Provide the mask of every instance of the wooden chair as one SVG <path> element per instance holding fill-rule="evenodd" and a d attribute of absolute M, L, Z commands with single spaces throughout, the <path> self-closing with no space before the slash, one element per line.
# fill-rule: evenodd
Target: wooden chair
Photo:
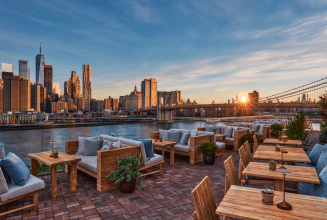
<path fill-rule="evenodd" d="M 248 141 L 247 140 L 244 144 L 245 151 L 249 160 L 251 161 L 249 162 L 254 162 L 254 159 L 252 154 L 251 151 Z"/>
<path fill-rule="evenodd" d="M 224 161 L 224 164 L 226 172 L 227 173 L 225 177 L 225 194 L 227 193 L 230 187 L 230 185 L 234 185 L 241 186 L 241 182 L 239 177 L 237 173 L 234 161 L 232 154 L 228 159 Z"/>
<path fill-rule="evenodd" d="M 253 148 L 253 156 L 256 151 L 258 147 L 259 146 L 258 141 L 256 137 L 256 135 L 253 136 L 254 141 Z"/>
<path fill-rule="evenodd" d="M 206 176 L 192 191 L 191 193 L 193 200 L 195 208 L 195 212 L 193 214 L 194 220 L 219 220 L 219 216 L 215 213 L 217 206 L 216 208 L 216 203 L 213 194 L 210 182 L 208 176 Z"/>

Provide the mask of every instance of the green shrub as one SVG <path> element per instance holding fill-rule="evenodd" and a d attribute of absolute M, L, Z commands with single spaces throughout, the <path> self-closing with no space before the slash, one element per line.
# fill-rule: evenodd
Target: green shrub
<path fill-rule="evenodd" d="M 242 146 L 247 140 L 249 143 L 254 143 L 254 137 L 253 139 L 254 134 L 250 132 L 251 133 L 248 133 L 242 136 L 241 141 Z M 255 135 L 258 141 L 258 143 L 262 143 L 263 142 L 261 138 L 260 139 L 258 135 Z"/>
<path fill-rule="evenodd" d="M 323 127 L 321 131 L 320 130 L 320 135 L 325 136 L 325 131 L 327 131 L 327 127 Z"/>
<path fill-rule="evenodd" d="M 293 140 L 301 140 L 304 147 L 305 146 L 306 146 L 308 142 L 308 138 L 309 132 L 305 131 L 304 123 L 306 120 L 306 119 L 303 112 L 300 110 L 295 117 L 295 119 L 290 122 L 287 127 L 287 131 L 285 133 L 288 137 L 288 139 Z"/>
<path fill-rule="evenodd" d="M 277 138 L 282 134 L 282 129 L 283 131 L 284 127 L 285 126 L 277 124 L 273 124 L 269 127 L 271 127 L 271 136 Z"/>
<path fill-rule="evenodd" d="M 106 178 L 110 178 L 110 180 L 115 181 L 116 185 L 124 181 L 131 181 L 131 179 L 135 178 L 139 178 L 141 185 L 142 190 L 143 190 L 143 186 L 142 182 L 143 178 L 140 175 L 142 174 L 138 171 L 145 165 L 145 161 L 141 160 L 140 162 L 139 159 L 139 155 L 134 156 L 133 154 L 129 154 L 128 156 L 126 153 L 126 157 L 118 157 L 118 163 L 119 167 L 115 170 L 112 170 L 109 175 L 106 176 Z"/>
<path fill-rule="evenodd" d="M 199 147 L 199 151 L 200 149 L 201 153 L 208 156 L 213 155 L 216 153 L 219 153 L 219 149 L 217 145 L 215 143 L 211 142 L 204 142 L 206 143 L 202 143 Z"/>

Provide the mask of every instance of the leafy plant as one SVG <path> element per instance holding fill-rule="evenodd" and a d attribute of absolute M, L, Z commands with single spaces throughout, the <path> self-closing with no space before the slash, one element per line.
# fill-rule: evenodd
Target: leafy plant
<path fill-rule="evenodd" d="M 262 192 L 265 194 L 269 194 L 270 195 L 274 193 L 272 189 L 270 188 L 265 188 Z"/>
<path fill-rule="evenodd" d="M 199 149 L 203 155 L 207 155 L 208 156 L 216 154 L 214 153 L 219 153 L 219 149 L 217 145 L 215 143 L 211 142 L 204 142 L 206 143 L 202 143 L 199 147 Z"/>
<path fill-rule="evenodd" d="M 271 161 L 268 162 L 270 163 L 276 163 L 276 161 L 275 160 L 271 160 Z"/>
<path fill-rule="evenodd" d="M 162 139 L 162 135 L 160 133 L 159 138 L 160 139 Z"/>
<path fill-rule="evenodd" d="M 321 131 L 320 132 L 320 136 L 321 134 L 324 138 L 325 134 L 326 130 L 327 132 L 327 127 L 323 127 Z"/>
<path fill-rule="evenodd" d="M 295 115 L 295 119 L 290 122 L 287 127 L 287 131 L 285 132 L 288 137 L 288 139 L 293 140 L 301 140 L 303 146 L 306 146 L 308 142 L 308 138 L 309 132 L 305 131 L 305 127 L 304 124 L 306 120 L 306 119 L 303 112 L 300 110 L 299 112 L 298 110 L 296 117 Z"/>
<path fill-rule="evenodd" d="M 217 130 L 216 128 L 215 128 L 212 129 L 215 134 Z"/>
<path fill-rule="evenodd" d="M 284 128 L 284 126 L 282 125 L 277 124 L 273 124 L 269 127 L 271 127 L 271 136 L 277 138 L 279 137 L 277 136 L 281 136 L 282 132 L 282 131 Z"/>
<path fill-rule="evenodd" d="M 251 133 L 248 133 L 242 136 L 241 141 L 242 145 L 243 144 L 247 141 L 250 143 L 254 143 L 254 137 L 253 139 L 254 134 L 250 132 Z M 262 139 L 258 137 L 260 136 L 256 135 L 255 135 L 258 141 L 258 143 L 262 143 Z"/>
<path fill-rule="evenodd" d="M 118 157 L 118 163 L 119 167 L 115 170 L 112 170 L 109 175 L 106 176 L 106 178 L 110 178 L 110 180 L 115 181 L 116 185 L 124 181 L 128 181 L 127 182 L 131 181 L 131 179 L 135 178 L 139 178 L 141 185 L 142 191 L 144 188 L 143 181 L 143 177 L 141 177 L 141 173 L 139 171 L 145 164 L 144 160 L 139 161 L 139 155 L 138 153 L 135 157 L 133 154 L 126 154 L 126 157 Z"/>

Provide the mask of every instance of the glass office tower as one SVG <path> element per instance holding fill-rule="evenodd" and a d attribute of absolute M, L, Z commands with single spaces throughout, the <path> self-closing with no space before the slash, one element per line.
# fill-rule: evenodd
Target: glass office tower
<path fill-rule="evenodd" d="M 40 85 L 44 86 L 44 72 L 45 58 L 41 53 L 41 43 L 40 45 L 40 55 L 39 53 L 36 57 L 36 84 L 42 84 Z"/>
<path fill-rule="evenodd" d="M 30 80 L 30 68 L 28 66 L 28 61 L 26 60 L 19 60 L 19 75 L 20 77 L 25 79 Z"/>

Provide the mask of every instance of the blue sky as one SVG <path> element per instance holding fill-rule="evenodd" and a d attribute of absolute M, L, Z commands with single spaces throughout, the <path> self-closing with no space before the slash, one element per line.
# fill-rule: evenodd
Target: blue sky
<path fill-rule="evenodd" d="M 71 71 L 77 71 L 77 75 L 82 79 L 82 64 L 92 65 L 92 96 L 98 100 L 111 96 L 117 98 L 121 95 L 129 94 L 133 89 L 135 84 L 140 88 L 140 84 L 143 79 L 153 77 L 158 80 L 158 90 L 181 90 L 183 99 L 190 98 L 201 103 L 224 102 L 236 95 L 258 90 L 262 97 L 282 91 L 325 77 L 327 68 L 327 1 L 299 0 L 277 1 L 236 1 L 232 0 L 204 1 L 191 0 L 187 1 L 172 0 L 120 1 L 30 1 L 2 0 L 0 4 L 0 62 L 14 63 L 14 74 L 18 74 L 18 59 L 28 59 L 31 72 L 31 81 L 35 83 L 35 57 L 39 52 L 39 41 L 42 40 L 42 52 L 46 59 L 46 64 L 53 65 L 54 76 L 53 80 L 63 86 L 64 81 L 69 79 Z M 322 92 L 309 93 L 313 98 Z"/>

